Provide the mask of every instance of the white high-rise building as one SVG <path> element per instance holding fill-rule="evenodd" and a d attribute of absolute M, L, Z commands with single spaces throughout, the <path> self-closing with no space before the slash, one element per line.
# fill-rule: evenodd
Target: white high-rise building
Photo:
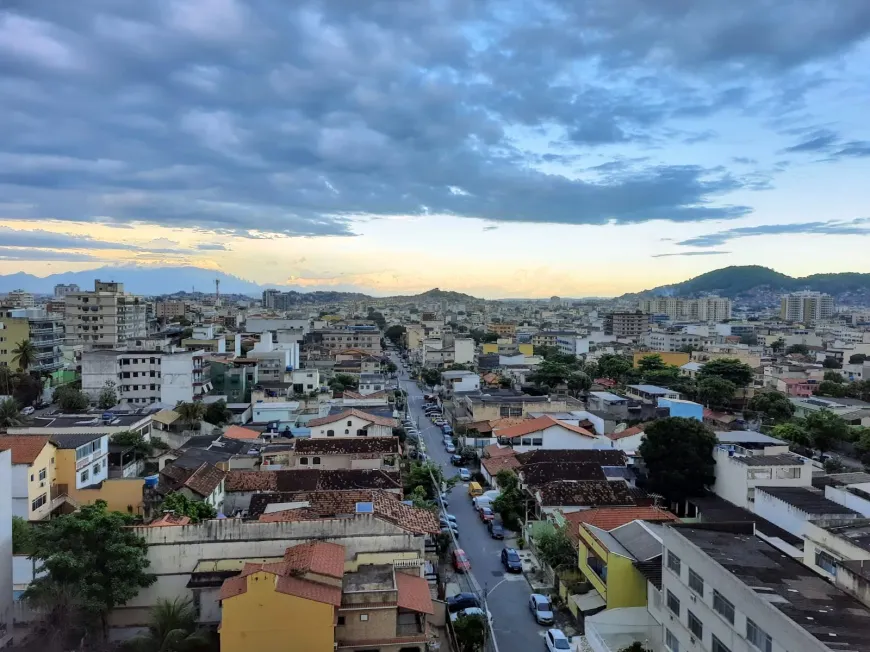
<path fill-rule="evenodd" d="M 87 348 L 114 348 L 130 340 L 146 338 L 147 330 L 146 303 L 141 297 L 125 293 L 122 283 L 95 281 L 94 292 L 70 292 L 64 296 L 65 309 L 66 345 L 83 345 Z"/>
<path fill-rule="evenodd" d="M 834 313 L 834 301 L 831 295 L 815 292 L 804 291 L 789 294 L 781 297 L 781 310 L 780 315 L 783 320 L 794 322 L 803 322 L 818 321 L 830 318 Z"/>
<path fill-rule="evenodd" d="M 8 292 L 2 304 L 12 307 L 31 308 L 35 306 L 35 302 L 33 294 L 20 289 Z"/>
<path fill-rule="evenodd" d="M 66 295 L 71 293 L 80 292 L 80 287 L 76 284 L 57 284 L 54 288 L 54 297 L 58 299 L 63 299 Z"/>
<path fill-rule="evenodd" d="M 714 296 L 695 299 L 672 297 L 660 297 L 641 301 L 639 307 L 643 313 L 652 314 L 663 314 L 673 321 L 717 322 L 730 319 L 732 312 L 732 303 L 730 299 Z"/>

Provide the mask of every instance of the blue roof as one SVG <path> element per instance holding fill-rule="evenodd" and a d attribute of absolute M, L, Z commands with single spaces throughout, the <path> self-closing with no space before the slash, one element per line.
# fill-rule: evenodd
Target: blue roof
<path fill-rule="evenodd" d="M 629 385 L 628 387 L 647 393 L 652 394 L 667 394 L 676 393 L 671 390 L 657 386 L 644 384 L 638 385 Z"/>

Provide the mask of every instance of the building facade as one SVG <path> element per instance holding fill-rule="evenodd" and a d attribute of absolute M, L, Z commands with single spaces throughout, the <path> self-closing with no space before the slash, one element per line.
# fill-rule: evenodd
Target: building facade
<path fill-rule="evenodd" d="M 123 344 L 129 340 L 147 337 L 146 303 L 142 298 L 124 292 L 123 284 L 96 280 L 94 292 L 69 292 L 64 299 L 65 305 L 66 345 L 82 345 L 89 348 L 113 348 Z"/>
<path fill-rule="evenodd" d="M 823 320 L 832 317 L 834 313 L 834 301 L 831 295 L 815 292 L 796 292 L 781 297 L 780 316 L 784 321 L 797 322 L 807 322 Z"/>
<path fill-rule="evenodd" d="M 651 315 L 638 311 L 636 312 L 614 312 L 606 315 L 604 321 L 604 331 L 605 335 L 612 335 L 618 338 L 639 338 L 645 335 L 649 331 L 651 323 Z"/>
<path fill-rule="evenodd" d="M 3 303 L 6 305 L 12 307 L 31 308 L 35 306 L 35 302 L 33 294 L 20 289 L 7 292 Z"/>
<path fill-rule="evenodd" d="M 642 300 L 639 307 L 642 312 L 652 315 L 667 315 L 670 320 L 677 321 L 683 320 L 688 321 L 705 322 L 720 321 L 730 319 L 732 312 L 732 303 L 730 299 L 718 297 L 707 297 L 696 299 L 673 297 L 658 297 L 658 298 Z"/>

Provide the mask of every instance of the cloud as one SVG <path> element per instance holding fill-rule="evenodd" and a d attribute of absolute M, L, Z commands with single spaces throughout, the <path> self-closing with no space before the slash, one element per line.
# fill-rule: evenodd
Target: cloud
<path fill-rule="evenodd" d="M 645 156 L 652 148 L 721 137 L 701 122 L 728 112 L 763 119 L 793 110 L 819 82 L 821 63 L 846 59 L 870 32 L 870 3 L 846 0 L 833 9 L 827 0 L 733 2 L 669 0 L 574 0 L 427 2 L 316 0 L 282 1 L 192 0 L 128 3 L 81 1 L 16 3 L 0 17 L 0 119 L 5 129 L 0 154 L 0 196 L 26 207 L 18 217 L 191 228 L 226 235 L 353 236 L 356 222 L 376 216 L 445 215 L 508 222 L 575 224 L 637 223 L 655 219 L 681 222 L 742 217 L 751 211 L 728 195 L 759 184 L 686 154 L 666 159 Z M 615 159 L 615 148 L 635 163 L 587 177 L 569 169 L 592 151 Z M 860 145 L 842 141 L 841 156 L 859 155 Z"/>
<path fill-rule="evenodd" d="M 29 248 L 17 248 L 4 246 L 0 246 L 0 260 L 9 261 L 57 261 L 78 262 L 85 261 L 89 262 L 102 260 L 100 257 L 85 253 L 77 252 L 59 251 Z"/>
<path fill-rule="evenodd" d="M 484 231 L 484 232 L 497 230 L 499 227 L 497 226 L 492 225 L 488 226 L 484 226 L 482 230 Z"/>
<path fill-rule="evenodd" d="M 849 221 L 835 221 L 764 225 L 736 228 L 694 237 L 677 243 L 683 246 L 716 246 L 738 238 L 773 235 L 870 235 L 870 218 L 859 218 Z"/>
<path fill-rule="evenodd" d="M 690 251 L 692 252 L 670 253 L 652 255 L 653 258 L 681 256 L 700 256 L 721 255 L 733 253 L 729 251 Z"/>
<path fill-rule="evenodd" d="M 803 152 L 811 152 L 828 151 L 839 139 L 838 135 L 834 132 L 829 130 L 821 130 L 814 133 L 810 138 L 790 147 L 783 150 L 790 153 Z"/>
<path fill-rule="evenodd" d="M 97 240 L 89 236 L 78 236 L 66 233 L 60 233 L 41 230 L 20 230 L 0 225 L 0 245 L 11 247 L 26 247 L 58 249 L 107 250 L 124 250 L 131 251 L 142 250 L 140 246 L 124 243 L 109 242 Z"/>
<path fill-rule="evenodd" d="M 202 251 L 225 251 L 229 249 L 226 245 L 219 243 L 201 243 L 196 245 L 195 249 Z"/>
<path fill-rule="evenodd" d="M 825 160 L 833 161 L 845 158 L 864 158 L 870 156 L 870 141 L 858 140 L 845 141 L 841 135 L 829 129 L 821 129 L 811 133 L 809 138 L 783 150 L 788 153 L 826 153 L 830 156 Z"/>

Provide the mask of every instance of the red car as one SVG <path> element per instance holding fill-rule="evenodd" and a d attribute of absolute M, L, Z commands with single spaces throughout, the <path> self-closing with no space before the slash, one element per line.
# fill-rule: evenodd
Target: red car
<path fill-rule="evenodd" d="M 469 572 L 471 569 L 471 565 L 464 551 L 464 550 L 456 548 L 453 552 L 453 565 L 456 572 L 463 573 Z"/>
<path fill-rule="evenodd" d="M 481 521 L 485 523 L 494 520 L 495 515 L 492 509 L 488 507 L 482 507 L 479 511 Z"/>

